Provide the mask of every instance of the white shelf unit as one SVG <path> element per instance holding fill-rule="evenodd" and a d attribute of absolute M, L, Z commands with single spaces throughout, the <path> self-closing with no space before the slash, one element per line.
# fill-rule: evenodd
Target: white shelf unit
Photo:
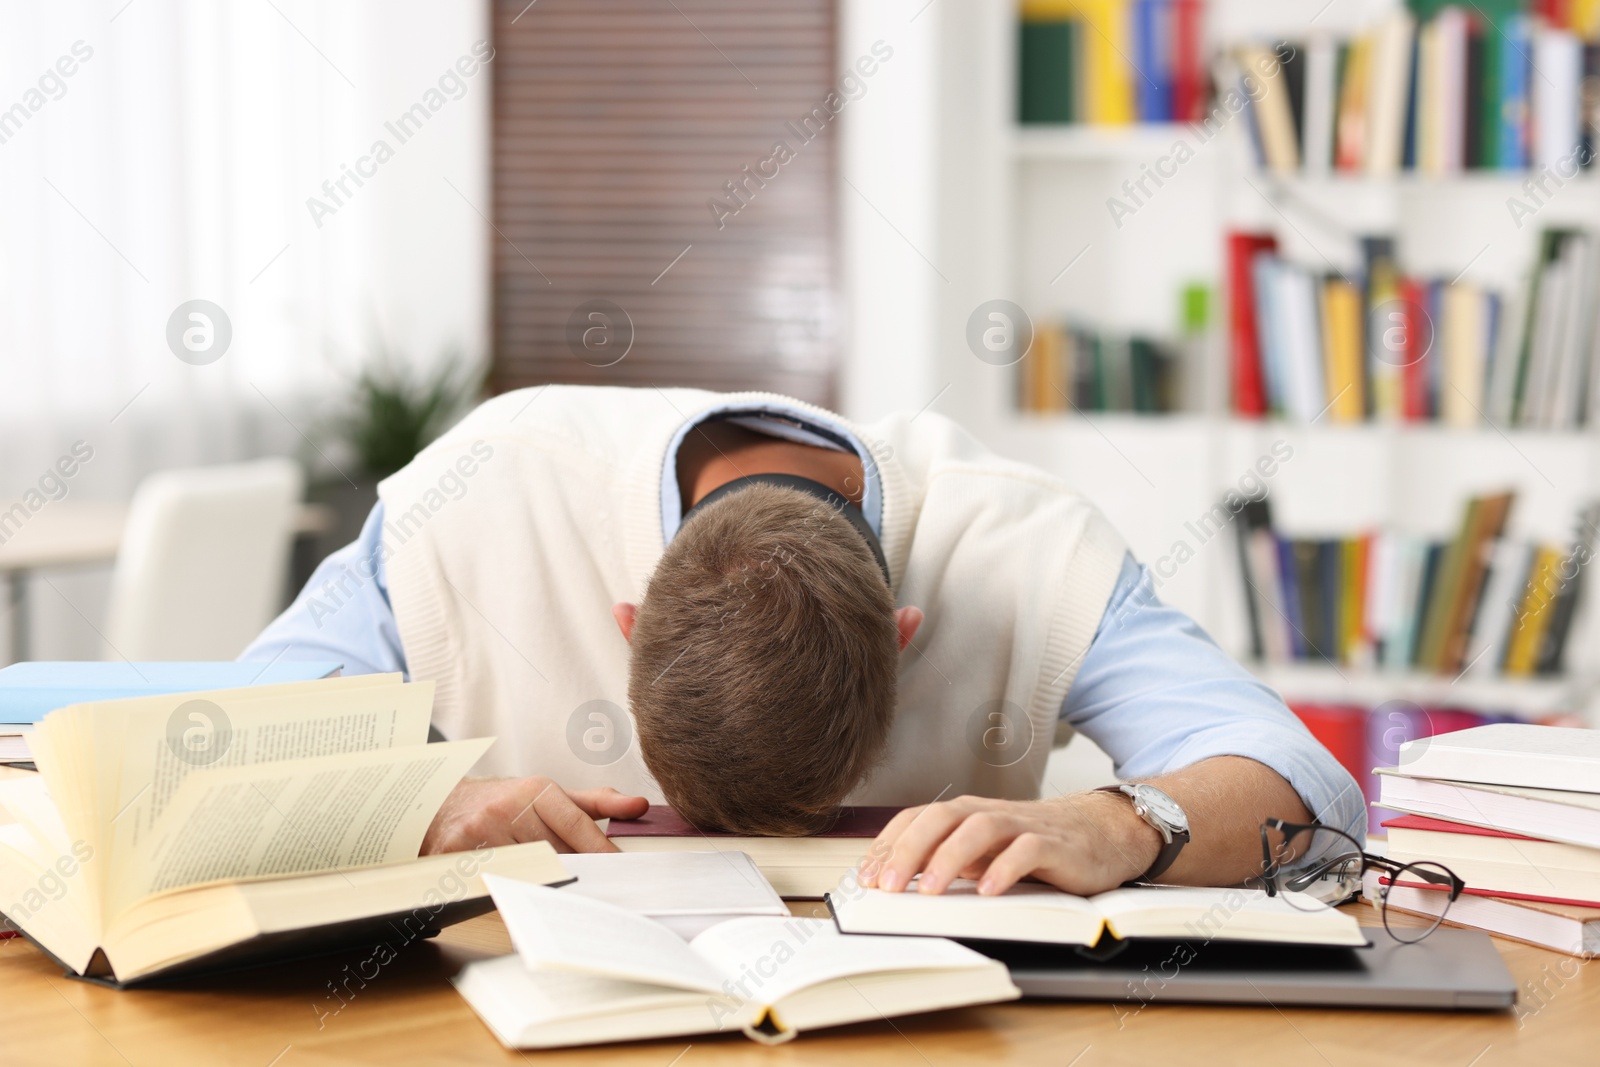
<path fill-rule="evenodd" d="M 1240 119 L 1207 141 L 1185 126 L 1019 128 L 1014 119 L 1016 11 L 1010 4 L 953 3 L 943 12 L 938 233 L 944 270 L 937 373 L 957 386 L 945 410 L 969 423 L 992 447 L 1065 477 L 1104 509 L 1142 561 L 1153 566 L 1186 539 L 1194 558 L 1159 578 L 1162 598 L 1188 611 L 1231 653 L 1245 654 L 1249 637 L 1232 530 L 1201 543 L 1189 528 L 1280 439 L 1294 451 L 1270 481 L 1275 520 L 1291 536 L 1336 536 L 1380 526 L 1440 538 L 1452 536 L 1468 494 L 1510 486 L 1518 491 L 1510 533 L 1565 543 L 1581 501 L 1600 494 L 1600 434 L 1449 428 L 1434 424 L 1309 425 L 1233 418 L 1228 412 L 1227 299 L 1217 292 L 1201 410 L 1178 415 L 1023 416 L 1014 410 L 1015 371 L 980 364 L 965 346 L 966 316 L 984 300 L 1014 299 L 1037 320 L 1072 318 L 1110 329 L 1176 336 L 1181 285 L 1193 280 L 1220 283 L 1224 232 L 1233 228 L 1272 229 L 1284 255 L 1321 269 L 1358 270 L 1360 235 L 1390 233 L 1407 272 L 1471 281 L 1509 292 L 1530 265 L 1538 231 L 1547 225 L 1600 225 L 1600 180 L 1587 175 L 1569 184 L 1519 228 L 1505 206 L 1524 176 L 1481 172 L 1454 178 L 1271 177 L 1255 167 Z M 1560 681 L 1450 680 L 1376 674 L 1345 680 L 1321 668 L 1262 668 L 1289 697 L 1322 698 L 1340 692 L 1373 702 L 1422 693 L 1466 707 L 1589 710 L 1600 671 L 1600 588 L 1592 588 L 1580 610 L 1568 646 L 1569 677 Z M 1320 4 L 1295 14 L 1230 0 L 1214 7 L 1211 33 L 1297 36 Z M 1194 154 L 1136 204 L 1123 189 L 1183 139 Z M 1352 32 L 1389 5 L 1378 0 L 1341 12 Z M 1113 196 L 1135 208 L 1117 222 L 1106 205 Z M 1339 31 L 1331 9 L 1317 26 Z"/>

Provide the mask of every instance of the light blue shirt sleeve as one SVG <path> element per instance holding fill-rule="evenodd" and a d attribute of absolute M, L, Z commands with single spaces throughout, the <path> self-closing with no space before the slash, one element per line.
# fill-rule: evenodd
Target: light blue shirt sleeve
<path fill-rule="evenodd" d="M 1213 756 L 1245 756 L 1270 767 L 1290 783 L 1317 820 L 1363 839 L 1366 823 L 1364 800 L 1354 779 L 1273 691 L 1225 653 L 1187 614 L 1158 600 L 1149 570 L 1127 556 L 1103 618 L 1062 709 L 1062 719 L 1102 748 L 1113 759 L 1119 778 L 1134 779 L 1164 774 Z"/>
<path fill-rule="evenodd" d="M 323 660 L 342 662 L 344 675 L 396 672 L 408 673 L 393 609 L 389 600 L 382 550 L 383 505 L 379 503 L 372 509 L 356 541 L 333 553 L 320 564 L 294 602 L 248 646 L 238 659 L 253 662 Z"/>

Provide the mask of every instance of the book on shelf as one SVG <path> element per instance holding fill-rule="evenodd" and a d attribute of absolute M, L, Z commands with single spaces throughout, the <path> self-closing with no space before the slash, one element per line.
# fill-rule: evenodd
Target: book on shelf
<path fill-rule="evenodd" d="M 657 804 L 638 820 L 610 820 L 606 836 L 624 853 L 713 851 L 746 853 L 784 899 L 819 899 L 838 886 L 867 856 L 872 841 L 900 809 L 889 807 L 844 808 L 829 830 L 809 837 L 763 837 L 699 830 L 669 807 Z"/>
<path fill-rule="evenodd" d="M 1408 885 L 1389 885 L 1387 878 L 1371 870 L 1363 878 L 1363 897 L 1376 906 L 1384 900 L 1389 908 L 1424 917 L 1446 916 L 1446 925 L 1478 929 L 1502 937 L 1584 958 L 1600 957 L 1600 906 L 1556 903 L 1472 894 L 1470 890 L 1451 904 L 1445 892 Z"/>
<path fill-rule="evenodd" d="M 1079 326 L 1043 323 L 1036 326 L 1033 342 L 1018 366 L 1017 378 L 1019 411 L 1050 414 L 1121 411 L 1151 414 L 1172 412 L 1179 408 L 1183 369 L 1176 346 L 1144 337 L 1098 332 Z"/>
<path fill-rule="evenodd" d="M 516 950 L 513 955 L 470 963 L 451 981 L 465 1000 L 507 1048 L 545 1048 L 738 1031 L 759 1042 L 773 1045 L 810 1030 L 937 1010 L 1016 999 L 1020 994 L 1003 964 L 942 938 L 895 938 L 842 935 L 825 919 L 750 917 L 719 923 L 687 942 L 654 920 L 602 901 L 491 875 L 486 879 Z"/>
<path fill-rule="evenodd" d="M 1596 88 L 1590 81 L 1600 67 L 1594 28 L 1575 16 L 1570 6 L 1520 0 L 1486 0 L 1476 5 L 1414 0 L 1379 18 L 1363 32 L 1338 40 L 1323 34 L 1275 46 L 1286 62 L 1262 64 L 1263 44 L 1245 43 L 1230 50 L 1226 80 L 1251 98 L 1257 162 L 1274 173 L 1346 173 L 1382 178 L 1408 171 L 1439 177 L 1468 171 L 1548 168 L 1564 180 L 1592 165 L 1585 120 L 1594 114 Z"/>
<path fill-rule="evenodd" d="M 847 934 L 950 937 L 958 939 L 1098 947 L 1133 939 L 1181 940 L 1195 938 L 1292 944 L 1362 946 L 1368 942 L 1355 918 L 1296 893 L 1297 903 L 1256 890 L 1163 886 L 1129 886 L 1083 898 L 1039 883 L 1023 882 L 1001 895 L 979 896 L 975 883 L 959 879 L 940 894 L 872 889 L 830 893 L 828 903 L 840 931 Z"/>
<path fill-rule="evenodd" d="M 10 923 L 73 974 L 122 984 L 370 943 L 409 928 L 415 937 L 489 909 L 480 874 L 493 870 L 543 882 L 565 881 L 567 873 L 547 843 L 535 843 L 466 854 L 417 857 L 425 831 L 448 793 L 492 742 L 487 739 L 427 744 L 433 683 L 402 684 L 399 674 L 365 676 L 81 703 L 50 711 L 37 725 L 31 743 L 39 772 L 0 780 L 0 804 L 14 821 L 0 826 L 0 905 Z"/>
<path fill-rule="evenodd" d="M 1596 330 L 1596 297 L 1600 292 L 1600 250 L 1595 233 L 1571 229 L 1545 230 L 1528 280 L 1509 296 L 1466 281 L 1419 278 L 1403 273 L 1396 262 L 1392 237 L 1364 237 L 1362 271 L 1322 273 L 1279 256 L 1272 234 L 1233 231 L 1226 239 L 1234 413 L 1248 418 L 1271 414 L 1301 422 L 1436 422 L 1465 429 L 1483 425 L 1561 431 L 1583 428 L 1600 409 L 1600 330 Z"/>
<path fill-rule="evenodd" d="M 1390 531 L 1368 531 L 1338 538 L 1285 536 L 1273 530 L 1270 501 L 1259 500 L 1239 526 L 1241 574 L 1252 649 L 1260 649 L 1266 661 L 1323 660 L 1358 667 L 1418 671 L 1447 676 L 1553 677 L 1560 673 L 1582 584 L 1578 561 L 1591 555 L 1599 512 L 1590 504 L 1579 514 L 1579 531 L 1570 547 L 1539 545 L 1505 536 L 1512 494 L 1498 493 L 1470 499 L 1455 537 L 1443 543 Z"/>
<path fill-rule="evenodd" d="M 1018 34 L 1018 118 L 1023 125 L 1075 123 L 1117 127 L 1134 123 L 1196 122 L 1205 116 L 1207 93 L 1202 34 L 1204 15 L 1203 0 L 1022 0 Z"/>

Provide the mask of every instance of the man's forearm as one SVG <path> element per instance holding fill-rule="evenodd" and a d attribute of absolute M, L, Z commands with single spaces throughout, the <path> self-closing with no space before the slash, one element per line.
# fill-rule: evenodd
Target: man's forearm
<path fill-rule="evenodd" d="M 1261 874 L 1262 862 L 1259 828 L 1266 819 L 1274 817 L 1293 822 L 1309 822 L 1313 819 L 1299 795 L 1284 777 L 1263 764 L 1244 757 L 1220 755 L 1145 781 L 1169 794 L 1183 808 L 1190 824 L 1191 838 L 1172 866 L 1160 876 L 1163 882 L 1193 885 L 1230 885 Z M 1160 834 L 1137 816 L 1125 798 L 1109 797 L 1120 803 L 1125 815 L 1115 821 L 1123 835 L 1118 841 L 1130 866 L 1149 856 L 1152 860 L 1160 844 Z M 1144 871 L 1134 870 L 1127 877 L 1136 878 Z"/>

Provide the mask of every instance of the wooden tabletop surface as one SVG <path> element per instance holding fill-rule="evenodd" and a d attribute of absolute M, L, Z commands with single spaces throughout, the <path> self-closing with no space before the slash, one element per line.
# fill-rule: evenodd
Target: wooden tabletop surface
<path fill-rule="evenodd" d="M 824 1065 L 902 1064 L 925 1067 L 975 1063 L 1085 1067 L 1208 1064 L 1334 1065 L 1399 1063 L 1411 1067 L 1496 1067 L 1503 1064 L 1561 1065 L 1597 1062 L 1600 966 L 1497 938 L 1496 943 L 1520 985 L 1517 1012 L 1486 1013 L 1149 1005 L 1136 1013 L 1104 1003 L 1012 1003 L 812 1032 L 780 1047 L 762 1047 L 737 1034 L 523 1054 L 503 1049 L 445 980 L 467 962 L 511 951 L 503 924 L 492 914 L 448 930 L 437 942 L 410 945 L 362 986 L 353 978 L 343 999 L 330 992 L 367 954 L 264 968 L 172 988 L 120 992 L 69 979 L 20 938 L 0 943 L 0 1064 L 52 1067 L 235 1065 L 239 1067 L 329 1067 L 336 1064 L 617 1064 L 644 1067 L 700 1067 L 707 1064 Z M 1352 904 L 1361 922 L 1376 923 L 1375 912 Z M 797 914 L 811 914 L 821 905 L 795 904 Z"/>

